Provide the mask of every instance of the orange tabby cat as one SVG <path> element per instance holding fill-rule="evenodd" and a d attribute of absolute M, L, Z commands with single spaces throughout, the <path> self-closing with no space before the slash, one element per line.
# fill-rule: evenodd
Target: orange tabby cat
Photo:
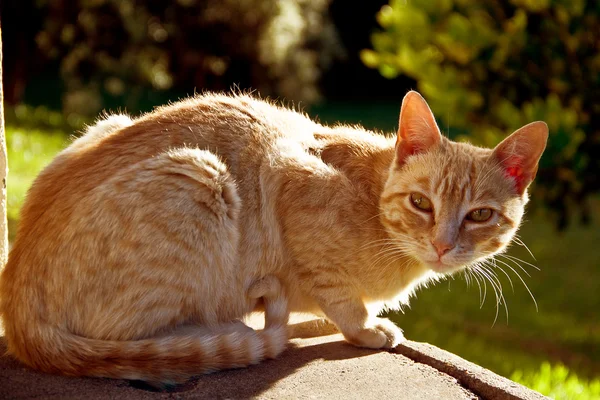
<path fill-rule="evenodd" d="M 207 371 L 246 365 L 278 354 L 285 348 L 287 310 L 323 314 L 338 327 L 351 344 L 373 348 L 394 347 L 402 338 L 401 330 L 388 320 L 375 317 L 383 307 L 405 302 L 416 285 L 440 274 L 451 273 L 503 250 L 516 232 L 547 136 L 547 125 L 535 121 L 515 132 L 493 150 L 452 142 L 441 135 L 428 105 L 417 92 L 409 92 L 402 102 L 397 140 L 349 126 L 325 127 L 296 112 L 244 95 L 203 95 L 170 105 L 133 120 L 125 116 L 107 117 L 61 153 L 37 178 L 23 207 L 18 234 L 0 283 L 1 308 L 9 352 L 29 366 L 46 372 L 170 382 Z M 258 297 L 264 297 L 268 323 L 265 331 L 255 332 L 238 321 L 256 306 Z"/>

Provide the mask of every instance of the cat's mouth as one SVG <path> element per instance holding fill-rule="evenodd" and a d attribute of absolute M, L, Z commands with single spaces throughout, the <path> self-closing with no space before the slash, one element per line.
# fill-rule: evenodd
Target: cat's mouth
<path fill-rule="evenodd" d="M 435 260 L 437 261 L 429 262 L 429 267 L 436 272 L 441 273 L 448 272 L 447 270 L 452 267 L 440 260 Z"/>
<path fill-rule="evenodd" d="M 452 273 L 462 268 L 462 265 L 458 265 L 454 263 L 445 262 L 440 259 L 426 262 L 426 265 L 433 271 L 437 273 L 444 274 Z"/>

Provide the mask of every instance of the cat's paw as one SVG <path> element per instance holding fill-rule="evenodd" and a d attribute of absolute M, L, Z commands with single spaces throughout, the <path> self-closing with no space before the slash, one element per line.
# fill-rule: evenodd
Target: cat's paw
<path fill-rule="evenodd" d="M 350 335 L 345 335 L 346 339 L 351 343 L 357 346 L 377 349 L 380 348 L 393 348 L 395 347 L 404 340 L 402 330 L 389 320 L 384 318 L 375 318 L 368 326 Z"/>

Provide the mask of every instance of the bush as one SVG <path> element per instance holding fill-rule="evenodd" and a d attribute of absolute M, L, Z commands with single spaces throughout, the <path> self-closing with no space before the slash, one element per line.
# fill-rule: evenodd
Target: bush
<path fill-rule="evenodd" d="M 577 0 L 513 0 L 509 1 L 445 0 L 391 0 L 376 16 L 383 30 L 372 35 L 373 49 L 364 50 L 360 55 L 367 66 L 378 69 L 383 76 L 392 79 L 401 74 L 414 78 L 444 127 L 459 135 L 468 134 L 476 143 L 489 146 L 495 145 L 509 132 L 531 121 L 544 119 L 550 127 L 551 136 L 538 174 L 535 198 L 541 200 L 553 210 L 559 227 L 565 227 L 574 208 L 586 222 L 590 217 L 590 209 L 586 201 L 589 195 L 600 191 L 600 158 L 594 155 L 600 154 L 600 56 L 596 48 L 600 39 L 597 28 L 600 24 L 600 2 Z"/>
<path fill-rule="evenodd" d="M 57 62 L 64 85 L 63 110 L 65 114 L 92 116 L 108 106 L 121 105 L 131 109 L 140 109 L 140 103 L 151 105 L 162 102 L 155 92 L 171 90 L 187 93 L 190 89 L 230 90 L 231 81 L 243 87 L 252 87 L 267 95 L 283 96 L 310 104 L 319 98 L 318 81 L 323 70 L 342 53 L 336 30 L 328 15 L 329 0 L 297 1 L 293 0 L 189 0 L 140 2 L 132 0 L 94 0 L 90 1 L 62 2 L 37 1 L 44 18 L 43 27 L 36 36 L 36 43 L 43 56 Z M 105 104 L 108 97 L 114 104 Z"/>

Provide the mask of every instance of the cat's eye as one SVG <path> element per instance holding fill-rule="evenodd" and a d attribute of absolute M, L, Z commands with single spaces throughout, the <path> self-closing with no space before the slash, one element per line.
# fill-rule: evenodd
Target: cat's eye
<path fill-rule="evenodd" d="M 469 212 L 467 215 L 467 219 L 476 222 L 484 222 L 490 219 L 493 214 L 493 211 L 489 208 L 482 208 Z"/>
<path fill-rule="evenodd" d="M 423 211 L 429 212 L 432 211 L 432 206 L 431 202 L 428 198 L 423 195 L 419 193 L 411 193 L 410 196 L 411 203 L 417 208 Z"/>

